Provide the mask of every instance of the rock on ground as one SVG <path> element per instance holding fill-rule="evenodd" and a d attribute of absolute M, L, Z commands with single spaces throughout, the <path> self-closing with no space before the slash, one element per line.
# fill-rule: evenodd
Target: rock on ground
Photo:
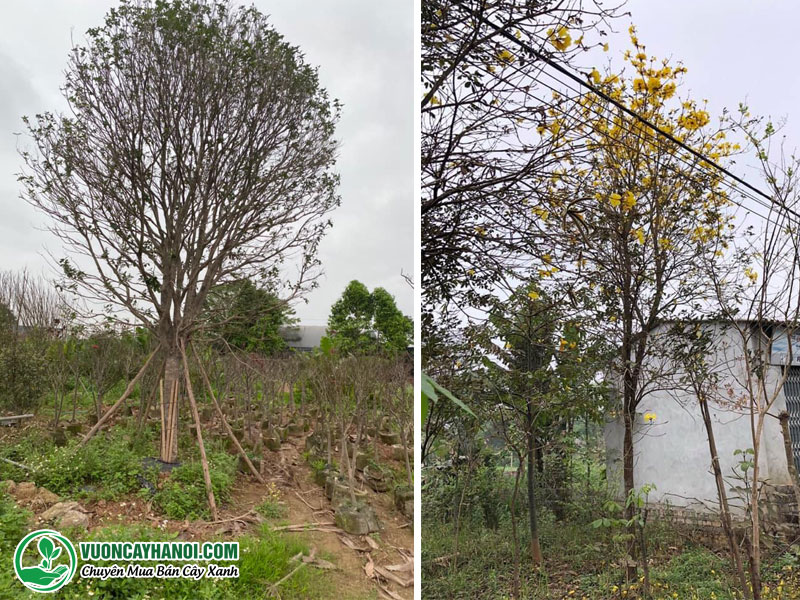
<path fill-rule="evenodd" d="M 369 533 L 380 531 L 383 528 L 373 508 L 366 504 L 362 503 L 342 503 L 336 510 L 335 521 L 338 527 L 351 534 L 356 535 L 365 535 Z"/>
<path fill-rule="evenodd" d="M 78 502 L 72 501 L 66 502 L 58 502 L 39 516 L 42 521 L 51 522 L 56 526 L 60 528 L 80 527 L 86 529 L 89 524 L 89 517 L 85 510 Z"/>

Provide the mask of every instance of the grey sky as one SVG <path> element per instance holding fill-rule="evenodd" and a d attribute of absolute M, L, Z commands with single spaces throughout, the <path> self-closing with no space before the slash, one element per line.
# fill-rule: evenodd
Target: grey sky
<path fill-rule="evenodd" d="M 325 272 L 320 287 L 309 296 L 309 304 L 296 305 L 298 317 L 305 324 L 325 324 L 330 307 L 351 279 L 359 279 L 370 288 L 382 286 L 395 296 L 402 312 L 412 314 L 413 294 L 399 272 L 413 273 L 413 72 L 413 3 L 400 0 L 373 2 L 369 0 L 255 0 L 255 4 L 289 42 L 302 48 L 308 63 L 319 66 L 321 83 L 344 104 L 337 136 L 341 141 L 338 169 L 341 175 L 342 206 L 333 213 L 334 226 L 319 248 Z M 16 151 L 17 139 L 13 134 L 22 130 L 20 116 L 64 107 L 59 91 L 72 38 L 79 43 L 88 27 L 100 25 L 107 9 L 116 3 L 108 0 L 32 0 L 6 5 L 0 27 L 0 259 L 1 268 L 29 268 L 35 272 L 48 272 L 42 250 L 45 246 L 57 255 L 60 245 L 41 228 L 45 221 L 19 197 L 19 189 L 15 175 L 21 164 Z"/>

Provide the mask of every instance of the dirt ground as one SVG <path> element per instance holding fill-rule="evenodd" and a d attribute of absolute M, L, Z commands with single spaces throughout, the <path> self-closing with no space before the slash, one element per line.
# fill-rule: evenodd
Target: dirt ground
<path fill-rule="evenodd" d="M 372 549 L 363 536 L 352 536 L 340 531 L 310 531 L 295 533 L 337 566 L 331 579 L 341 598 L 365 598 L 370 591 L 387 592 L 405 600 L 413 598 L 413 585 L 405 588 L 391 582 L 384 582 L 382 591 L 375 580 L 367 577 L 365 569 L 369 562 L 379 566 L 400 565 L 413 560 L 413 522 L 394 509 L 391 493 L 376 493 L 366 486 L 361 487 L 367 494 L 367 501 L 375 510 L 384 528 L 380 533 L 371 535 L 378 548 Z M 331 523 L 334 519 L 334 514 L 322 488 L 313 481 L 310 467 L 302 458 L 303 438 L 290 438 L 277 453 L 273 453 L 274 463 L 266 465 L 267 481 L 274 481 L 281 491 L 283 500 L 289 507 L 289 519 L 292 524 L 317 523 Z M 263 495 L 262 486 L 253 480 L 248 482 L 241 491 L 232 512 L 241 514 L 261 501 Z M 351 541 L 356 548 L 369 549 L 369 553 L 355 550 L 345 545 L 343 538 Z M 400 573 L 401 578 L 410 578 L 411 573 Z"/>
<path fill-rule="evenodd" d="M 219 522 L 187 521 L 173 521 L 153 513 L 147 502 L 135 496 L 117 501 L 95 500 L 81 502 L 90 517 L 90 529 L 120 523 L 131 524 L 140 523 L 177 533 L 180 539 L 203 539 L 213 535 L 235 538 L 255 529 L 263 519 L 254 510 L 265 500 L 269 483 L 274 483 L 289 511 L 285 521 L 301 531 L 286 530 L 285 535 L 297 536 L 312 549 L 316 549 L 316 555 L 335 566 L 324 576 L 340 600 L 364 600 L 368 598 L 386 598 L 392 600 L 412 600 L 414 585 L 402 586 L 376 572 L 376 567 L 386 569 L 401 580 L 411 580 L 413 572 L 413 521 L 400 513 L 394 506 L 391 493 L 377 493 L 359 482 L 383 526 L 383 530 L 368 537 L 349 535 L 333 525 L 334 512 L 322 488 L 313 481 L 311 468 L 302 456 L 306 439 L 303 435 L 288 438 L 277 453 L 265 450 L 261 472 L 267 484 L 262 484 L 250 475 L 241 474 L 234 487 L 232 502 L 220 507 Z M 3 443 L 24 434 L 24 429 L 3 430 Z M 392 463 L 388 449 L 379 447 L 384 462 Z M 402 463 L 394 461 L 396 469 L 405 469 Z"/>

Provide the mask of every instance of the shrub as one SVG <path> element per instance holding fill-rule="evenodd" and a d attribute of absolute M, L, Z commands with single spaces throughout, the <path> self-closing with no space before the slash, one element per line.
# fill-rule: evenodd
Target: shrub
<path fill-rule="evenodd" d="M 280 519 L 286 517 L 288 513 L 288 508 L 286 504 L 281 501 L 281 494 L 274 482 L 270 482 L 267 486 L 266 496 L 260 505 L 255 508 L 257 512 L 266 518 L 271 519 Z"/>

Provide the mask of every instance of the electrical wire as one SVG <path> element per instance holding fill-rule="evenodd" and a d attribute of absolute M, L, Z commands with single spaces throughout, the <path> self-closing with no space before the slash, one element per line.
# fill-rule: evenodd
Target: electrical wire
<path fill-rule="evenodd" d="M 694 156 L 700 160 L 705 162 L 752 192 L 796 217 L 800 223 L 800 214 L 774 199 L 774 198 L 735 174 L 712 159 L 692 148 L 668 132 L 643 117 L 603 91 L 597 88 L 532 46 L 517 38 L 500 26 L 465 6 L 461 7 L 475 19 L 493 29 L 500 35 L 537 58 L 571 80 L 612 104 L 625 113 Z"/>
<path fill-rule="evenodd" d="M 557 88 L 540 79 L 535 80 L 540 84 L 563 97 L 565 101 L 570 101 L 578 105 L 581 98 L 589 94 L 583 93 L 540 68 L 541 73 L 552 79 L 563 87 Z M 742 189 L 734 182 L 722 178 L 720 183 L 731 191 L 751 200 L 755 203 L 771 212 L 775 210 L 775 206 L 768 203 L 746 190 Z M 566 116 L 571 115 L 558 105 L 543 99 L 527 90 L 524 95 L 537 101 L 540 105 L 559 111 Z M 756 216 L 776 226 L 775 222 L 751 207 L 745 205 L 733 198 L 728 198 L 731 202 L 743 210 Z M 631 136 L 637 138 L 641 141 L 645 141 L 644 131 L 635 129 L 618 124 L 618 127 Z M 689 158 L 681 154 L 675 154 L 675 159 L 691 169 L 695 169 L 699 166 Z M 591 106 L 580 106 L 601 118 L 609 121 L 609 115 L 602 109 Z M 504 68 L 510 68 L 516 73 L 525 77 L 531 77 L 520 68 L 510 64 Z M 670 170 L 674 173 L 696 182 L 691 176 L 672 167 Z M 701 153 L 692 152 L 706 163 L 711 164 L 711 159 L 705 159 Z M 516 84 L 500 74 L 499 78 L 512 86 Z M 565 88 L 575 93 L 579 97 L 569 96 L 564 93 Z M 595 132 L 612 139 L 607 133 L 595 130 Z M 618 139 L 614 139 L 614 143 L 620 143 Z M 486 69 L 486 73 L 492 73 Z M 497 78 L 497 74 L 492 74 Z"/>

